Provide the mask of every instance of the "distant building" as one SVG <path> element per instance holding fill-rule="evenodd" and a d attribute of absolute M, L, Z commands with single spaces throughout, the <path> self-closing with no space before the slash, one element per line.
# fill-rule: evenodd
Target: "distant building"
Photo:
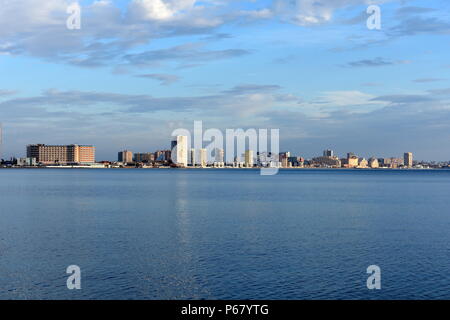
<path fill-rule="evenodd" d="M 343 167 L 352 168 L 358 167 L 360 162 L 358 157 L 353 153 L 347 153 L 347 157 L 348 158 L 341 160 L 342 164 Z"/>
<path fill-rule="evenodd" d="M 208 166 L 207 165 L 207 149 L 200 149 L 199 161 L 201 166 L 204 167 Z"/>
<path fill-rule="evenodd" d="M 155 161 L 161 162 L 170 161 L 171 159 L 171 150 L 159 150 L 155 152 Z"/>
<path fill-rule="evenodd" d="M 348 167 L 350 168 L 357 167 L 359 164 L 359 158 L 357 157 L 352 157 L 347 159 L 348 163 Z"/>
<path fill-rule="evenodd" d="M 220 163 L 224 162 L 224 150 L 219 148 L 216 148 L 215 151 L 215 162 Z"/>
<path fill-rule="evenodd" d="M 291 157 L 291 153 L 289 152 L 282 152 L 280 153 L 279 154 L 279 162 L 281 162 L 281 167 L 286 168 L 288 167 L 288 158 Z"/>
<path fill-rule="evenodd" d="M 312 163 L 314 166 L 327 167 L 341 167 L 341 162 L 337 157 L 331 156 L 324 156 L 320 157 L 317 157 L 312 159 Z"/>
<path fill-rule="evenodd" d="M 35 145 L 27 145 L 27 158 L 35 158 L 37 163 L 41 163 L 46 165 L 51 164 L 88 164 L 95 163 L 95 146 L 77 145 L 53 145 L 37 144 Z"/>
<path fill-rule="evenodd" d="M 247 167 L 252 167 L 254 166 L 253 151 L 251 150 L 246 150 L 244 160 L 246 168 Z"/>
<path fill-rule="evenodd" d="M 36 158 L 18 158 L 17 161 L 17 166 L 35 166 L 37 165 Z"/>
<path fill-rule="evenodd" d="M 126 150 L 125 150 L 118 153 L 118 162 L 128 163 L 132 163 L 133 161 L 133 155 L 132 151 Z"/>
<path fill-rule="evenodd" d="M 358 161 L 358 168 L 367 168 L 368 166 L 368 161 L 364 158 L 359 158 Z"/>
<path fill-rule="evenodd" d="M 291 153 L 289 152 L 283 152 L 279 153 L 279 158 L 281 162 L 284 159 L 286 159 L 290 157 L 291 155 Z"/>
<path fill-rule="evenodd" d="M 328 150 L 324 150 L 323 153 L 323 157 L 333 157 L 334 155 L 334 154 L 333 150 L 327 149 Z"/>
<path fill-rule="evenodd" d="M 378 163 L 380 167 L 384 167 L 387 166 L 387 162 L 386 164 L 385 161 L 387 159 L 383 158 L 378 158 L 377 161 L 378 159 Z"/>
<path fill-rule="evenodd" d="M 410 152 L 406 152 L 408 153 L 404 153 L 404 166 L 411 168 L 413 165 L 413 154 Z"/>
<path fill-rule="evenodd" d="M 15 165 L 17 165 L 17 159 L 13 157 L 14 158 L 10 158 L 10 160 L 2 160 L 1 164 L 2 166 L 11 167 Z"/>
<path fill-rule="evenodd" d="M 342 164 L 338 157 L 334 156 L 334 154 L 333 150 L 328 149 L 323 151 L 323 156 L 314 158 L 310 161 L 313 166 L 326 167 L 340 167 Z"/>
<path fill-rule="evenodd" d="M 301 157 L 289 157 L 288 160 L 289 166 L 298 167 L 303 165 L 303 161 Z"/>
<path fill-rule="evenodd" d="M 379 168 L 380 165 L 379 164 L 378 159 L 372 157 L 372 158 L 369 159 L 368 164 L 370 168 Z"/>
<path fill-rule="evenodd" d="M 379 164 L 384 167 L 392 168 L 396 168 L 401 165 L 403 165 L 404 160 L 401 158 L 396 158 L 393 157 L 389 158 L 382 158 L 378 159 Z"/>
<path fill-rule="evenodd" d="M 257 161 L 258 165 L 265 167 L 267 166 L 274 165 L 278 165 L 279 161 L 279 155 L 271 153 L 272 152 L 257 152 Z"/>
<path fill-rule="evenodd" d="M 188 164 L 188 137 L 186 136 L 177 136 L 175 141 L 174 139 L 171 144 L 172 156 L 172 162 L 177 165 L 186 167 Z"/>
<path fill-rule="evenodd" d="M 404 163 L 404 159 L 400 158 L 389 158 L 389 167 L 392 168 L 398 168 L 398 167 L 403 165 Z"/>
<path fill-rule="evenodd" d="M 194 168 L 196 164 L 196 154 L 195 156 L 196 151 L 193 147 L 191 150 L 190 148 L 190 163 Z"/>
<path fill-rule="evenodd" d="M 79 145 L 75 145 L 77 146 L 74 146 L 76 163 L 86 164 L 90 164 L 95 163 L 95 147 L 91 146 Z"/>
<path fill-rule="evenodd" d="M 137 162 L 150 163 L 155 161 L 155 154 L 153 153 L 135 153 L 134 156 L 134 162 Z"/>

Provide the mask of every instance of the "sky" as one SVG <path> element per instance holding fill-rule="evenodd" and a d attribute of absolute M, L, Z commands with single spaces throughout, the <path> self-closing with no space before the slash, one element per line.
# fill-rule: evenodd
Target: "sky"
<path fill-rule="evenodd" d="M 163 0 L 77 1 L 81 9 L 80 29 L 67 28 L 68 7 L 76 1 L 56 0 L 0 0 L 0 119 L 3 129 L 2 158 L 25 156 L 26 145 L 35 143 L 56 144 L 92 144 L 96 146 L 98 160 L 115 160 L 119 150 L 128 149 L 138 153 L 170 148 L 171 132 L 178 128 L 192 129 L 194 120 L 202 120 L 204 129 L 271 128 L 280 129 L 280 149 L 310 159 L 329 147 L 342 157 L 349 151 L 364 157 L 401 157 L 404 152 L 413 152 L 416 160 L 450 160 L 450 1 L 380 0 L 241 0 Z M 369 29 L 367 9 L 371 4 L 380 7 L 381 29 Z"/>

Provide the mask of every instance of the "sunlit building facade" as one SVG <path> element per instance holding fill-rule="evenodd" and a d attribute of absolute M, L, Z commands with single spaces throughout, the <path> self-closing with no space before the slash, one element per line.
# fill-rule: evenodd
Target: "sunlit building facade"
<path fill-rule="evenodd" d="M 413 166 L 413 154 L 410 152 L 406 152 L 408 153 L 404 153 L 404 166 L 409 167 L 409 168 Z"/>
<path fill-rule="evenodd" d="M 125 150 L 118 153 L 118 160 L 119 162 L 128 163 L 132 163 L 133 161 L 133 155 L 132 151 L 126 150 Z"/>
<path fill-rule="evenodd" d="M 27 146 L 27 158 L 35 158 L 37 163 L 40 163 L 45 165 L 56 164 L 90 164 L 95 163 L 95 147 L 90 145 L 54 145 L 36 144 Z"/>
<path fill-rule="evenodd" d="M 246 167 L 250 167 L 250 168 L 254 166 L 253 150 L 246 150 L 244 159 L 245 165 Z"/>
<path fill-rule="evenodd" d="M 172 141 L 171 145 L 172 153 L 172 162 L 177 165 L 186 167 L 188 164 L 188 137 L 186 136 L 178 136 L 175 138 L 177 139 Z"/>

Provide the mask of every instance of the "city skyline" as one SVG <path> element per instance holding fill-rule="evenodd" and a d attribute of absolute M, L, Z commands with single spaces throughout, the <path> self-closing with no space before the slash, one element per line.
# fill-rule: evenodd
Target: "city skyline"
<path fill-rule="evenodd" d="M 448 61 L 450 23 L 450 2 L 437 0 L 431 1 L 371 1 L 381 9 L 381 30 L 367 29 L 367 0 L 323 1 L 298 0 L 291 2 L 280 0 L 218 2 L 187 0 L 161 0 L 158 8 L 146 0 L 114 1 L 81 1 L 81 26 L 79 30 L 69 30 L 66 26 L 68 0 L 53 0 L 43 7 L 38 0 L 8 1 L 0 0 L 0 65 L 5 76 L 0 79 L 0 120 L 4 128 L 3 155 L 23 156 L 22 146 L 31 143 L 65 144 L 69 141 L 97 146 L 99 159 L 113 159 L 118 149 L 146 150 L 161 148 L 174 128 L 187 127 L 195 120 L 203 120 L 206 127 L 223 128 L 271 127 L 280 129 L 280 147 L 285 150 L 295 150 L 307 157 L 315 156 L 331 145 L 340 155 L 352 150 L 359 154 L 371 154 L 388 157 L 402 150 L 413 150 L 418 159 L 444 161 L 450 160 L 450 65 Z"/>
<path fill-rule="evenodd" d="M 155 151 L 147 150 L 142 150 L 134 151 L 129 148 L 121 149 L 121 151 L 115 152 L 116 156 L 112 159 L 95 159 L 96 149 L 95 145 L 65 144 L 55 145 L 40 143 L 27 145 L 23 156 L 10 155 L 8 156 L 0 156 L 0 159 L 7 161 L 11 159 L 30 158 L 34 157 L 30 148 L 35 147 L 55 147 L 94 148 L 93 157 L 97 163 L 99 161 L 135 162 L 136 156 L 145 160 L 158 161 L 159 153 L 167 153 L 176 152 L 178 157 L 177 147 L 180 137 L 182 138 L 183 147 L 181 153 L 181 161 L 178 162 L 184 166 L 191 165 L 193 155 L 196 164 L 219 162 L 224 162 L 224 156 L 226 153 L 224 149 L 214 148 L 212 153 L 208 153 L 206 148 L 196 149 L 189 145 L 187 137 L 177 136 L 175 140 L 171 138 L 170 149 L 160 148 Z M 317 154 L 310 157 L 306 157 L 302 154 L 298 152 L 286 151 L 278 152 L 281 158 L 288 158 L 292 156 L 301 157 L 305 159 L 311 160 L 319 158 L 330 158 L 343 159 L 340 154 L 333 149 L 328 148 L 321 151 L 322 155 Z M 386 156 L 382 156 L 374 154 L 369 155 L 363 154 L 363 158 L 389 159 L 401 158 L 409 163 L 413 161 L 405 160 L 413 157 L 413 152 L 397 152 L 397 154 Z M 242 159 L 243 162 L 248 162 L 248 158 L 257 159 L 259 154 L 259 150 L 245 148 L 244 153 L 240 154 L 234 154 L 234 158 Z M 438 160 L 418 159 L 414 158 L 414 161 L 427 162 L 446 162 L 449 160 Z M 345 152 L 347 158 L 353 156 L 362 155 L 361 153 Z M 165 155 L 164 161 L 171 157 Z M 174 164 L 179 161 L 174 160 Z M 251 156 L 246 152 L 250 152 Z M 38 153 L 36 150 L 34 154 Z"/>
<path fill-rule="evenodd" d="M 57 145 L 35 144 L 26 146 L 26 157 L 12 158 L 0 162 L 4 166 L 9 167 L 13 166 L 24 167 L 63 165 L 75 166 L 80 165 L 91 165 L 98 169 L 98 165 L 108 167 L 112 164 L 141 167 L 146 166 L 157 167 L 167 165 L 179 167 L 208 167 L 223 168 L 227 167 L 266 168 L 312 168 L 316 167 L 331 168 L 391 168 L 395 169 L 400 167 L 421 169 L 434 167 L 445 168 L 450 167 L 450 162 L 430 162 L 415 160 L 412 152 L 404 152 L 402 157 L 390 157 L 386 158 L 374 156 L 369 157 L 359 156 L 352 152 L 348 152 L 345 158 L 341 158 L 331 149 L 324 150 L 321 156 L 308 159 L 289 151 L 278 152 L 275 157 L 273 152 L 259 149 L 243 148 L 241 153 L 233 148 L 230 155 L 221 147 L 194 149 L 189 144 L 190 139 L 186 136 L 177 135 L 171 142 L 171 150 L 158 150 L 154 152 L 134 152 L 128 149 L 117 152 L 117 160 L 97 160 L 95 156 L 95 145 L 79 145 L 75 144 L 65 145 Z M 233 161 L 225 160 L 225 155 Z"/>
<path fill-rule="evenodd" d="M 134 151 L 129 148 L 123 148 L 118 151 L 114 151 L 115 157 L 107 159 L 107 158 L 96 159 L 96 161 L 108 161 L 133 162 L 136 155 L 144 159 L 148 160 L 149 155 L 152 155 L 153 161 L 158 161 L 158 155 L 162 152 L 170 152 L 177 149 L 178 139 L 182 136 L 178 136 L 170 140 L 170 149 L 163 147 L 157 148 L 152 151 L 150 149 Z M 181 162 L 186 166 L 192 164 L 193 151 L 196 163 L 204 163 L 206 158 L 206 162 L 211 163 L 216 162 L 220 159 L 224 160 L 225 149 L 214 148 L 213 153 L 209 154 L 206 148 L 196 149 L 189 143 L 189 139 L 183 137 L 183 153 Z M 356 153 L 347 151 L 343 152 L 336 152 L 334 148 L 323 148 L 321 152 L 310 156 L 306 156 L 307 152 L 303 153 L 296 151 L 280 151 L 280 156 L 287 154 L 287 159 L 291 154 L 311 160 L 322 156 L 327 157 L 342 159 L 339 155 L 347 154 L 347 159 L 349 155 L 363 155 L 363 158 L 392 159 L 398 157 L 402 158 L 406 160 L 406 154 L 414 154 L 410 152 L 398 152 L 388 155 L 368 154 Z M 0 158 L 6 161 L 11 159 L 30 158 L 29 146 L 33 146 L 72 146 L 91 147 L 95 149 L 94 155 L 97 154 L 97 148 L 92 144 L 86 145 L 76 144 L 62 144 L 56 145 L 40 143 L 26 145 L 25 152 L 21 155 L 5 155 L 0 153 Z M 244 153 L 240 155 L 234 154 L 239 158 L 248 159 L 247 151 L 259 153 L 259 150 L 255 150 L 246 148 Z M 449 160 L 421 159 L 414 158 L 415 161 L 426 162 L 450 162 Z M 0 141 L 0 152 L 2 149 L 2 144 Z M 3 136 L 1 130 L 0 137 L 4 137 Z M 167 160 L 167 154 L 163 158 Z M 246 140 L 246 145 L 250 142 Z M 254 155 L 253 159 L 257 159 Z"/>

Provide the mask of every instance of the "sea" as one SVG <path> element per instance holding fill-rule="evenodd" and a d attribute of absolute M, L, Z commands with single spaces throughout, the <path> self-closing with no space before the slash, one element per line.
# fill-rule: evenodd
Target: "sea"
<path fill-rule="evenodd" d="M 148 299 L 152 300 L 193 299 L 243 299 L 298 300 L 321 299 L 450 299 L 450 170 L 286 169 L 273 176 L 261 176 L 259 170 L 247 169 L 0 169 L 0 299 Z M 77 275 L 80 289 L 69 289 L 74 274 L 70 266 L 79 268 Z M 374 266 L 378 268 L 376 279 L 379 288 L 373 288 Z"/>

